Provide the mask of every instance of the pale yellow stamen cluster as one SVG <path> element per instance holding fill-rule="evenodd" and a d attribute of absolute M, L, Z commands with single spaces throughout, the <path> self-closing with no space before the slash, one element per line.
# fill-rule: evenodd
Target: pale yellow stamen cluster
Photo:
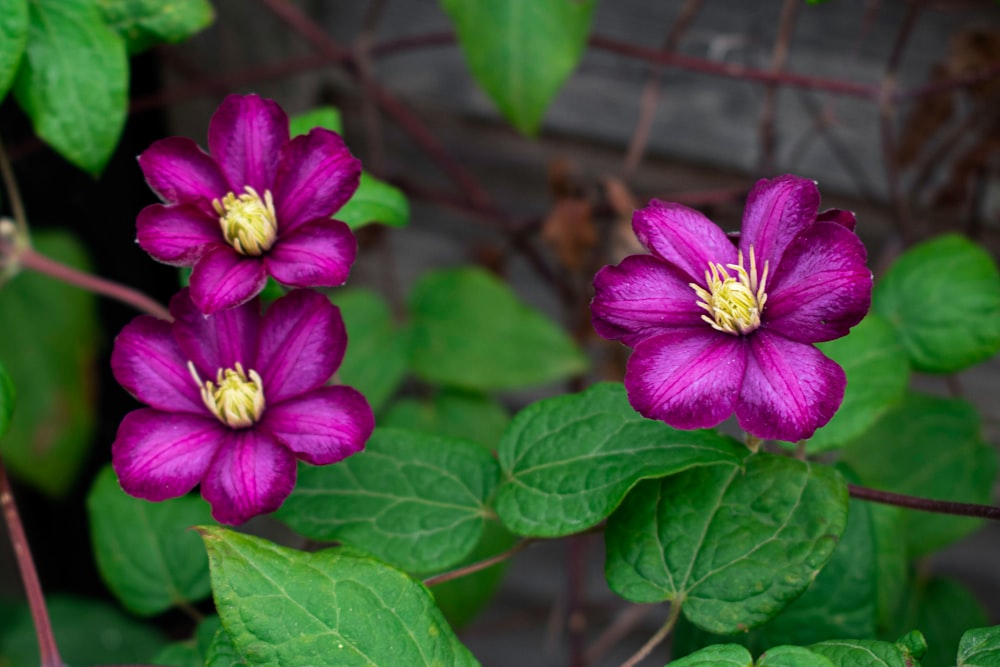
<path fill-rule="evenodd" d="M 742 251 L 739 252 L 737 264 L 722 265 L 717 263 L 711 264 L 705 274 L 707 289 L 694 283 L 689 283 L 700 300 L 697 305 L 709 313 L 701 318 L 718 331 L 735 335 L 745 335 L 757 329 L 761 323 L 761 317 L 767 298 L 765 289 L 769 266 L 766 261 L 759 283 L 757 277 L 757 270 L 754 251 L 751 246 L 749 253 L 749 272 L 744 266 Z M 731 276 L 727 269 L 731 270 L 735 273 Z"/>
<path fill-rule="evenodd" d="M 188 361 L 188 370 L 199 387 L 203 403 L 221 422 L 233 428 L 245 428 L 257 422 L 263 414 L 265 402 L 261 378 L 257 372 L 252 369 L 247 373 L 238 361 L 233 369 L 218 369 L 216 381 L 202 381 L 193 363 Z"/>
<path fill-rule="evenodd" d="M 260 256 L 272 247 L 277 237 L 277 223 L 273 197 L 269 190 L 264 191 L 263 198 L 253 187 L 245 186 L 245 193 L 238 196 L 231 191 L 221 201 L 217 199 L 213 201 L 213 207 L 220 216 L 219 222 L 226 241 L 242 255 Z"/>

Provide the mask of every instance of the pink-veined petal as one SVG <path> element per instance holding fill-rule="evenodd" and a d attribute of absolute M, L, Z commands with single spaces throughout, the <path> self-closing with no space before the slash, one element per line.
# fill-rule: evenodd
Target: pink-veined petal
<path fill-rule="evenodd" d="M 206 253 L 195 265 L 190 278 L 191 298 L 203 313 L 211 314 L 243 304 L 259 294 L 267 283 L 267 274 L 262 257 L 244 256 L 228 245 L 221 245 Z"/>
<path fill-rule="evenodd" d="M 272 512 L 278 508 L 293 489 L 296 477 L 296 464 L 294 455 L 268 434 L 253 428 L 237 430 L 227 430 L 225 439 L 218 449 L 202 482 L 202 496 L 212 505 L 212 517 L 221 523 L 233 525 L 241 524 L 255 516 Z"/>
<path fill-rule="evenodd" d="M 268 431 L 299 458 L 311 464 L 322 465 L 334 463 L 362 450 L 374 427 L 374 417 L 367 401 L 358 391 L 346 386 L 322 387 L 274 406 L 268 406 L 258 428 Z"/>
<path fill-rule="evenodd" d="M 207 316 L 202 314 L 190 297 L 190 289 L 184 288 L 171 299 L 170 310 L 174 318 L 173 333 L 185 358 L 193 362 L 204 380 L 213 379 L 219 369 L 233 368 L 238 361 L 246 370 L 255 367 L 260 328 L 259 302 L 254 301 Z"/>
<path fill-rule="evenodd" d="M 111 360 L 111 367 L 115 378 L 127 391 L 139 400 L 157 409 L 169 412 L 181 412 L 208 415 L 195 382 L 188 371 L 186 358 L 175 340 L 170 323 L 148 316 L 139 316 L 126 325 L 115 339 Z"/>
<path fill-rule="evenodd" d="M 120 424 L 112 449 L 112 462 L 122 487 L 130 495 L 154 501 L 159 501 L 184 495 L 202 480 L 228 430 L 215 417 L 163 412 L 153 409 L 140 409 L 127 414 Z"/>
<path fill-rule="evenodd" d="M 746 363 L 747 338 L 716 332 L 706 324 L 704 330 L 670 332 L 641 341 L 636 347 L 627 364 L 625 383 L 630 402 L 637 411 L 648 418 L 660 420 L 675 428 L 686 429 L 715 427 L 731 414 L 738 395 Z"/>
<path fill-rule="evenodd" d="M 265 313 L 261 329 L 257 371 L 262 377 L 266 401 L 278 403 L 321 386 L 332 376 L 342 361 L 347 342 L 345 327 L 339 310 L 324 295 L 308 290 L 296 290 L 275 301 Z"/>
<path fill-rule="evenodd" d="M 817 214 L 816 219 L 817 222 L 834 222 L 843 226 L 849 230 L 854 231 L 856 226 L 856 217 L 853 212 L 841 209 L 827 209 Z"/>
<path fill-rule="evenodd" d="M 815 430 L 829 421 L 842 403 L 846 384 L 846 376 L 842 368 L 811 345 L 792 341 L 759 329 L 752 336 L 742 388 L 736 406 L 736 413 L 739 424 L 745 431 L 759 438 L 793 442 L 811 437 Z"/>
<path fill-rule="evenodd" d="M 137 240 L 141 248 L 158 261 L 175 266 L 192 266 L 208 251 L 224 242 L 218 219 L 206 216 L 198 206 L 189 203 L 167 206 L 156 204 L 145 207 L 139 214 L 136 221 L 137 231 Z"/>
<path fill-rule="evenodd" d="M 768 295 L 764 313 L 767 328 L 787 338 L 806 343 L 826 341 L 843 336 L 866 315 L 871 303 L 872 275 L 866 264 L 866 250 L 861 240 L 844 226 L 834 222 L 817 222 L 797 236 L 786 250 L 784 256 L 767 289 Z"/>
<path fill-rule="evenodd" d="M 705 274 L 711 263 L 731 264 L 737 261 L 737 249 L 722 229 L 698 211 L 679 204 L 654 199 L 644 208 L 634 212 L 632 224 L 638 240 L 654 254 L 676 267 L 686 275 L 686 282 L 695 282 L 705 286 Z"/>
<path fill-rule="evenodd" d="M 607 339 L 620 341 L 634 347 L 638 341 L 670 329 L 706 326 L 700 317 L 705 311 L 697 306 L 698 298 L 679 270 L 659 259 L 649 255 L 636 255 L 625 258 L 618 266 L 605 266 L 594 277 L 595 295 L 591 303 L 592 323 L 598 334 Z"/>
<path fill-rule="evenodd" d="M 814 181 L 791 175 L 786 175 L 758 181 L 748 196 L 744 213 L 739 244 L 748 262 L 750 246 L 754 248 L 759 275 L 763 270 L 764 263 L 769 262 L 771 271 L 775 270 L 785 249 L 800 232 L 815 222 L 820 200 L 819 189 Z"/>
<path fill-rule="evenodd" d="M 252 186 L 262 197 L 265 190 L 272 188 L 275 178 L 281 149 L 289 141 L 289 123 L 286 115 L 279 105 L 272 100 L 262 98 L 256 95 L 229 95 L 220 105 L 210 121 L 208 137 L 209 149 L 230 184 L 230 189 L 238 195 L 244 193 L 244 186 Z"/>
<path fill-rule="evenodd" d="M 301 225 L 317 219 L 330 217 L 346 203 L 357 189 L 361 171 L 361 164 L 350 152 L 339 135 L 323 128 L 314 128 L 309 134 L 296 137 L 283 148 L 274 187 L 274 197 L 280 234 L 284 235 Z"/>
<path fill-rule="evenodd" d="M 138 157 L 139 165 L 151 189 L 167 203 L 197 202 L 199 206 L 206 214 L 212 211 L 211 201 L 224 197 L 229 190 L 229 186 L 222 172 L 214 159 L 203 151 L 194 141 L 185 137 L 170 137 L 155 142 Z"/>
<path fill-rule="evenodd" d="M 279 282 L 292 287 L 313 287 L 341 285 L 346 281 L 357 252 L 357 241 L 345 223 L 336 220 L 322 219 L 301 226 L 282 236 L 264 258 L 267 272 Z"/>

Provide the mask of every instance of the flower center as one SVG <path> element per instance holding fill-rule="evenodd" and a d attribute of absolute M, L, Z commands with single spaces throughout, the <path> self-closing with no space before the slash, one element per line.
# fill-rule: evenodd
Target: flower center
<path fill-rule="evenodd" d="M 213 207 L 220 216 L 219 222 L 226 241 L 241 254 L 246 255 L 259 256 L 271 248 L 277 237 L 277 225 L 272 193 L 267 189 L 261 197 L 253 187 L 245 186 L 245 193 L 238 196 L 231 191 L 221 201 L 217 199 L 213 201 Z"/>
<path fill-rule="evenodd" d="M 203 403 L 221 422 L 233 428 L 246 428 L 257 422 L 263 414 L 265 402 L 261 378 L 257 372 L 252 369 L 247 373 L 238 361 L 233 369 L 219 369 L 215 381 L 202 381 L 193 363 L 188 361 L 188 370 L 199 386 Z"/>
<path fill-rule="evenodd" d="M 697 305 L 709 313 L 700 317 L 716 330 L 734 335 L 746 335 L 757 329 L 761 323 L 761 317 L 767 298 L 765 288 L 769 267 L 766 261 L 764 265 L 763 273 L 758 284 L 756 263 L 753 247 L 749 252 L 749 272 L 744 266 L 742 251 L 739 252 L 737 264 L 722 265 L 717 263 L 710 263 L 705 275 L 707 289 L 693 283 L 689 284 L 700 300 Z M 732 276 L 727 269 L 734 271 Z"/>

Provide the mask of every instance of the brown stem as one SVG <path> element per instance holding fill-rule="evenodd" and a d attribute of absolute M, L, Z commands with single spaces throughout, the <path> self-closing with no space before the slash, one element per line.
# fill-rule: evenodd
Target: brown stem
<path fill-rule="evenodd" d="M 587 660 L 592 663 L 597 661 L 629 634 L 648 616 L 650 612 L 658 606 L 654 604 L 633 604 L 628 607 L 604 630 L 587 650 L 585 655 Z"/>
<path fill-rule="evenodd" d="M 527 538 L 522 540 L 509 549 L 496 555 L 460 568 L 429 577 L 423 581 L 424 585 L 430 587 L 449 581 L 463 577 L 488 568 L 510 558 L 526 548 L 537 540 L 534 538 Z"/>
<path fill-rule="evenodd" d="M 35 628 L 39 649 L 41 667 L 65 667 L 60 657 L 45 603 L 43 592 L 15 502 L 3 461 L 0 456 L 0 505 L 5 519 Z"/>
<path fill-rule="evenodd" d="M 38 253 L 30 248 L 25 248 L 18 257 L 21 266 L 50 276 L 89 291 L 109 297 L 132 306 L 139 310 L 166 321 L 172 321 L 173 318 L 166 307 L 141 292 L 125 286 L 70 267 Z"/>
<path fill-rule="evenodd" d="M 778 81 L 767 85 L 759 123 L 761 154 L 759 169 L 762 175 L 770 175 L 775 167 L 775 128 L 777 96 L 779 91 Z M 800 0 L 785 0 L 783 6 L 777 35 L 772 53 L 771 71 L 779 77 L 784 69 L 798 11 Z"/>
<path fill-rule="evenodd" d="M 642 93 L 640 104 L 640 113 L 627 150 L 623 168 L 624 175 L 628 177 L 633 173 L 642 159 L 648 140 L 659 98 L 662 84 L 662 65 L 654 63 L 649 73 L 646 85 Z M 682 35 L 687 29 L 701 8 L 704 0 L 686 0 L 671 26 L 660 51 L 667 53 L 675 51 Z"/>
<path fill-rule="evenodd" d="M 626 662 L 622 663 L 621 667 L 635 667 L 658 645 L 670 634 L 679 618 L 681 607 L 679 602 L 673 601 L 670 605 L 670 609 L 667 620 L 661 628 L 630 658 Z"/>
<path fill-rule="evenodd" d="M 851 496 L 860 499 L 926 512 L 978 518 L 1000 521 L 1000 507 L 976 504 L 937 500 L 900 494 L 849 484 L 848 488 Z"/>

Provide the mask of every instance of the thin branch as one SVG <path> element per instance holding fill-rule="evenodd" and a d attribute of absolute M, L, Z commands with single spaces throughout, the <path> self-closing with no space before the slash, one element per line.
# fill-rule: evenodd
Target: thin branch
<path fill-rule="evenodd" d="M 70 267 L 38 253 L 30 248 L 25 248 L 19 256 L 21 266 L 50 276 L 67 283 L 95 293 L 103 295 L 132 306 L 139 310 L 166 321 L 174 320 L 168 309 L 152 298 L 134 289 Z"/>
<path fill-rule="evenodd" d="M 774 154 L 776 141 L 775 130 L 777 97 L 779 90 L 778 82 L 767 85 L 759 123 L 761 154 L 759 162 L 759 171 L 764 175 L 769 175 L 774 170 L 775 162 Z M 776 76 L 780 76 L 785 66 L 797 15 L 801 0 L 784 0 L 779 26 L 772 53 L 771 70 Z"/>
<path fill-rule="evenodd" d="M 456 579 L 467 576 L 476 572 L 489 568 L 510 558 L 523 550 L 537 540 L 534 538 L 527 538 L 522 540 L 509 549 L 496 555 L 469 565 L 447 572 L 442 573 L 428 578 L 423 581 L 424 585 L 430 587 Z"/>
<path fill-rule="evenodd" d="M 6 150 L 0 141 L 0 171 L 11 209 L 12 214 L 17 228 L 17 235 L 24 239 L 28 237 L 29 232 L 25 208 L 17 184 L 15 175 Z"/>
<path fill-rule="evenodd" d="M 670 609 L 668 617 L 666 621 L 663 625 L 634 655 L 621 665 L 621 667 L 634 667 L 647 657 L 652 650 L 657 646 L 670 634 L 679 618 L 681 608 L 681 604 L 676 601 L 670 602 Z"/>
<path fill-rule="evenodd" d="M 849 484 L 848 488 L 851 496 L 859 499 L 926 512 L 978 518 L 1000 521 L 1000 507 L 976 504 L 937 500 L 900 494 Z"/>
<path fill-rule="evenodd" d="M 44 596 L 25 533 L 18 512 L 2 458 L 0 456 L 0 504 L 6 523 L 26 595 L 38 641 L 41 667 L 65 667 L 60 657 L 45 603 Z"/>
<path fill-rule="evenodd" d="M 598 637 L 586 651 L 585 657 L 588 662 L 594 663 L 606 654 L 611 648 L 617 644 L 629 634 L 659 605 L 655 604 L 633 604 L 626 608 Z"/>
<path fill-rule="evenodd" d="M 624 176 L 629 177 L 635 170 L 643 157 L 655 115 L 662 85 L 662 64 L 653 63 L 641 98 L 639 116 L 628 147 L 623 168 Z M 660 51 L 667 53 L 674 52 L 682 36 L 701 9 L 704 0 L 686 0 L 671 26 Z"/>

